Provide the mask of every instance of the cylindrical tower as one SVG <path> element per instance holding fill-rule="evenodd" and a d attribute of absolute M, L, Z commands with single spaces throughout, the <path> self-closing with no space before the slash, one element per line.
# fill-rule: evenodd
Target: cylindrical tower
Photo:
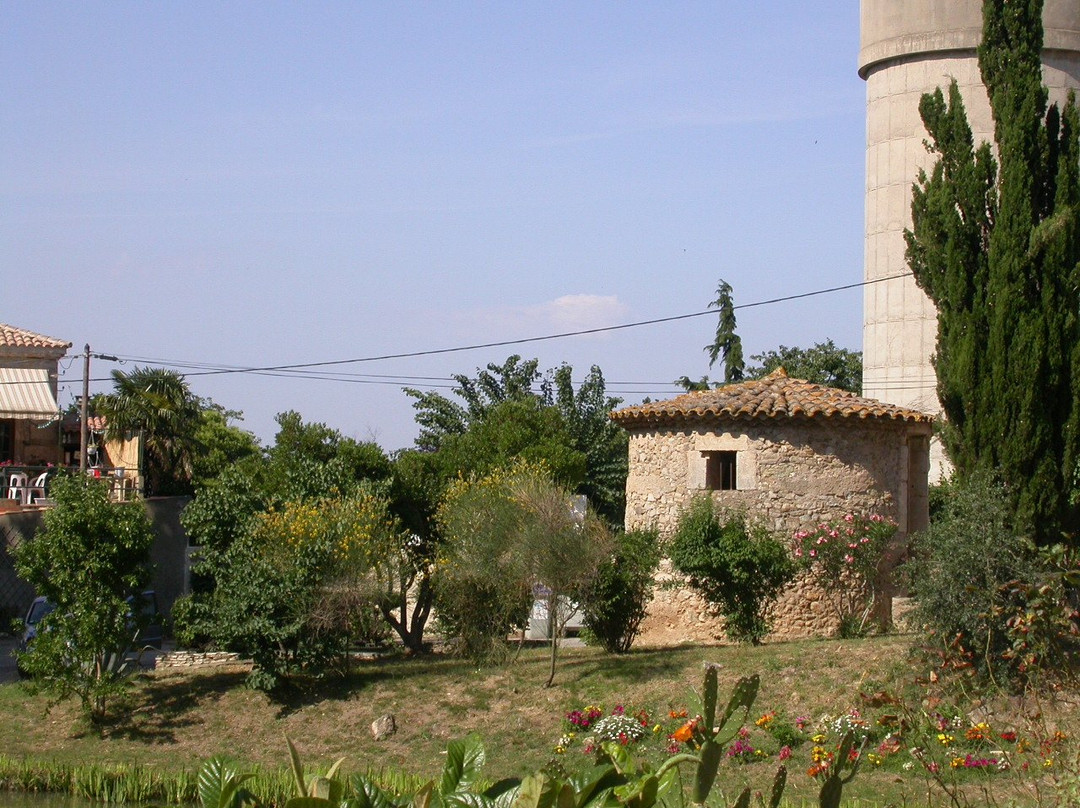
<path fill-rule="evenodd" d="M 981 0 L 861 0 L 861 45 L 858 70 L 867 85 L 865 238 L 864 277 L 867 282 L 908 273 L 902 230 L 911 226 L 912 187 L 919 167 L 929 168 L 933 160 L 923 145 L 927 135 L 917 110 L 922 95 L 955 79 L 961 91 L 976 142 L 993 140 L 993 126 L 986 91 L 981 79 L 976 52 L 982 34 Z M 933 413 L 940 411 L 931 359 L 936 347 L 936 315 L 934 307 L 910 277 L 866 285 L 864 293 L 863 367 L 864 395 L 905 407 Z M 1045 0 L 1043 74 L 1052 102 L 1062 103 L 1069 88 L 1080 88 L 1080 2 L 1076 0 Z M 943 467 L 940 446 L 932 451 L 931 479 L 937 479 Z"/>

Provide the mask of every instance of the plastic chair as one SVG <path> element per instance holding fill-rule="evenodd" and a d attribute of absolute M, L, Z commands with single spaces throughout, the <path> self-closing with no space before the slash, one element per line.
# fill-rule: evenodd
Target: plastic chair
<path fill-rule="evenodd" d="M 30 484 L 26 491 L 26 497 L 24 504 L 32 504 L 35 498 L 43 500 L 46 496 L 46 489 L 45 489 L 48 472 L 44 472 L 35 478 L 32 484 Z"/>
<path fill-rule="evenodd" d="M 27 504 L 29 480 L 27 473 L 15 472 L 9 475 L 7 498 L 17 500 L 22 504 Z"/>

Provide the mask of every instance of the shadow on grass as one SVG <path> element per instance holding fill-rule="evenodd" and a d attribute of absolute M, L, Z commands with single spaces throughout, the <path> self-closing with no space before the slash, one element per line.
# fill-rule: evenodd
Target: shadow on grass
<path fill-rule="evenodd" d="M 121 738 L 153 744 L 166 744 L 176 742 L 176 731 L 201 723 L 200 713 L 222 700 L 227 693 L 244 685 L 245 671 L 225 671 L 182 676 L 143 677 L 136 687 L 122 699 L 115 709 L 111 709 L 109 717 L 97 723 L 94 728 L 104 737 Z"/>

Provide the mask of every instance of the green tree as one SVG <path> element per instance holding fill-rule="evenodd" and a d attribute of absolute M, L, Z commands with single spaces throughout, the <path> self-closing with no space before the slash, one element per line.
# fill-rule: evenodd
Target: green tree
<path fill-rule="evenodd" d="M 669 547 L 669 556 L 675 568 L 688 577 L 690 585 L 708 602 L 718 607 L 725 619 L 725 631 L 730 638 L 759 645 L 770 630 L 766 612 L 786 585 L 794 578 L 796 567 L 785 544 L 774 537 L 761 525 L 750 522 L 746 514 L 738 511 L 728 513 L 721 519 L 708 495 L 693 500 L 680 517 Z"/>
<path fill-rule="evenodd" d="M 724 383 L 740 382 L 744 377 L 745 365 L 741 339 L 737 333 L 732 288 L 727 282 L 721 279 L 717 291 L 717 297 L 708 307 L 718 309 L 718 324 L 713 342 L 703 349 L 710 355 L 710 369 L 719 358 L 723 359 L 725 370 Z"/>
<path fill-rule="evenodd" d="M 628 473 L 628 434 L 611 420 L 610 413 L 621 403 L 621 399 L 607 395 L 602 370 L 594 364 L 575 392 L 572 380 L 572 368 L 565 363 L 549 374 L 544 386 L 545 401 L 554 405 L 562 415 L 564 427 L 571 437 L 575 448 L 585 456 L 584 478 L 576 490 L 588 497 L 590 505 L 612 525 L 621 525 L 624 519 L 626 481 Z"/>
<path fill-rule="evenodd" d="M 463 402 L 457 402 L 435 391 L 423 391 L 404 387 L 404 392 L 414 399 L 415 419 L 421 429 L 415 444 L 420 450 L 436 451 L 446 436 L 466 433 L 473 424 L 484 419 L 488 412 L 496 406 L 510 400 L 522 400 L 536 396 L 533 387 L 539 384 L 541 377 L 536 359 L 524 361 L 517 355 L 511 355 L 501 366 L 490 362 L 485 369 L 479 370 L 475 379 L 462 374 L 454 374 L 453 378 L 457 384 L 453 391 Z"/>
<path fill-rule="evenodd" d="M 655 530 L 639 530 L 615 534 L 612 552 L 579 589 L 576 599 L 582 609 L 584 625 L 588 633 L 607 651 L 613 653 L 627 653 L 633 644 L 653 593 L 655 582 L 654 575 L 661 559 L 659 536 Z"/>
<path fill-rule="evenodd" d="M 610 413 L 622 400 L 608 396 L 602 371 L 594 365 L 575 391 L 572 368 L 565 364 L 542 375 L 537 360 L 523 360 L 515 354 L 500 365 L 491 363 L 474 378 L 455 374 L 457 401 L 434 391 L 404 390 L 415 400 L 416 420 L 421 429 L 416 444 L 420 450 L 443 454 L 440 464 L 447 482 L 458 474 L 494 468 L 519 455 L 530 460 L 544 459 L 558 482 L 588 496 L 595 509 L 613 524 L 621 523 L 625 507 L 625 483 L 628 465 L 626 433 L 609 419 Z"/>
<path fill-rule="evenodd" d="M 191 494 L 194 459 L 200 448 L 196 436 L 200 421 L 199 401 L 191 392 L 183 376 L 165 369 L 144 367 L 127 372 L 112 370 L 113 391 L 95 398 L 94 411 L 106 418 L 106 437 L 111 440 L 121 440 L 131 436 L 141 436 L 143 443 L 147 493 L 160 495 Z"/>
<path fill-rule="evenodd" d="M 746 370 L 746 379 L 761 379 L 783 366 L 790 377 L 805 380 L 813 383 L 849 391 L 860 395 L 862 391 L 862 352 L 838 348 L 831 339 L 806 348 L 792 347 L 780 345 L 778 349 L 752 355 L 751 360 L 757 363 Z"/>
<path fill-rule="evenodd" d="M 441 619 L 471 657 L 480 660 L 500 657 L 505 651 L 508 632 L 517 625 L 523 627 L 534 597 L 539 593 L 547 606 L 551 647 L 548 687 L 554 679 L 559 636 L 568 615 L 569 600 L 592 575 L 611 550 L 611 535 L 605 523 L 587 510 L 575 510 L 569 491 L 554 483 L 542 465 L 519 462 L 509 468 L 497 469 L 482 477 L 459 481 L 452 487 L 438 513 L 446 536 L 440 551 L 437 605 Z"/>
<path fill-rule="evenodd" d="M 192 480 L 196 489 L 207 482 L 220 476 L 224 471 L 237 463 L 260 454 L 261 448 L 258 440 L 252 433 L 241 428 L 232 422 L 243 418 L 240 412 L 227 409 L 207 399 L 201 399 L 199 403 L 199 421 L 194 434 L 195 442 L 201 448 L 192 459 Z"/>
<path fill-rule="evenodd" d="M 112 503 L 106 485 L 89 479 L 60 476 L 53 481 L 51 494 L 57 505 L 43 516 L 43 526 L 33 539 L 18 546 L 15 565 L 20 576 L 56 607 L 39 625 L 38 634 L 28 651 L 20 655 L 19 665 L 35 676 L 38 683 L 61 699 L 75 694 L 90 717 L 96 720 L 105 716 L 107 700 L 124 689 L 125 654 L 131 649 L 136 635 L 128 598 L 141 592 L 149 579 L 149 553 L 154 537 L 147 517 L 140 503 Z"/>
<path fill-rule="evenodd" d="M 956 82 L 948 88 L 948 101 L 940 89 L 921 98 L 920 112 L 929 136 L 928 147 L 938 158 L 930 173 L 920 172 L 912 194 L 913 229 L 905 233 L 908 261 L 917 282 L 938 308 L 938 331 L 935 363 L 940 401 L 946 417 L 944 443 L 960 477 L 980 472 L 1001 474 L 1017 512 L 1017 527 L 1047 543 L 1080 528 L 1077 504 L 1068 497 L 1076 475 L 1080 425 L 1080 323 L 1077 310 L 1080 255 L 1080 123 L 1072 95 L 1062 111 L 1049 106 L 1041 74 L 1042 2 L 987 0 L 983 6 L 984 26 L 978 61 L 993 113 L 996 154 L 986 142 L 976 148 Z"/>

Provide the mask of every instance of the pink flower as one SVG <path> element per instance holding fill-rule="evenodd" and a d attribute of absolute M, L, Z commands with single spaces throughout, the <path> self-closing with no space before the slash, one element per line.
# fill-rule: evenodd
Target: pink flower
<path fill-rule="evenodd" d="M 792 753 L 790 746 L 784 745 L 779 751 L 778 759 L 782 762 L 787 760 L 791 757 Z"/>
<path fill-rule="evenodd" d="M 844 521 L 849 523 L 854 522 L 854 515 L 849 513 L 843 517 Z"/>
<path fill-rule="evenodd" d="M 849 564 L 853 563 L 854 559 L 851 555 L 845 555 L 844 558 L 845 563 Z"/>
<path fill-rule="evenodd" d="M 816 557 L 817 553 L 817 551 L 813 549 L 812 548 L 809 552 L 809 556 L 812 558 Z"/>

